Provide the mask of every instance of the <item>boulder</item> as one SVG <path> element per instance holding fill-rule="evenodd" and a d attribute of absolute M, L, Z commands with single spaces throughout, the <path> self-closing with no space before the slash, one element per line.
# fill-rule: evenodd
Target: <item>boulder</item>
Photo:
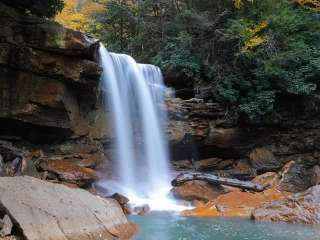
<path fill-rule="evenodd" d="M 129 199 L 126 197 L 118 193 L 116 193 L 110 196 L 110 198 L 112 198 L 116 200 L 120 205 L 125 205 L 129 203 Z"/>
<path fill-rule="evenodd" d="M 133 208 L 133 213 L 143 216 L 144 215 L 151 211 L 150 206 L 147 204 L 145 204 L 141 206 L 137 206 Z"/>
<path fill-rule="evenodd" d="M 287 198 L 280 200 L 263 204 L 263 205 L 255 209 L 252 216 L 255 220 L 262 221 L 283 222 L 287 223 L 302 224 L 320 224 L 320 185 L 317 185 L 303 192 L 295 194 Z"/>
<path fill-rule="evenodd" d="M 238 217 L 250 219 L 253 211 L 262 204 L 285 198 L 288 194 L 279 191 L 274 189 L 269 189 L 263 192 L 255 193 L 236 191 L 231 192 L 220 196 L 211 201 L 204 205 L 201 205 L 191 210 L 187 210 L 182 213 L 186 216 L 207 217 Z"/>
<path fill-rule="evenodd" d="M 46 172 L 52 173 L 57 176 L 58 179 L 63 182 L 71 183 L 76 184 L 80 186 L 86 186 L 91 183 L 99 179 L 99 177 L 96 171 L 92 169 L 83 167 L 71 162 L 63 160 L 48 160 L 46 161 L 42 161 L 39 165 L 39 167 L 44 171 L 48 171 Z"/>
<path fill-rule="evenodd" d="M 311 171 L 311 184 L 312 186 L 319 185 L 320 183 L 320 166 L 318 165 L 317 165 L 313 167 Z"/>
<path fill-rule="evenodd" d="M 17 176 L 25 174 L 30 176 L 39 177 L 39 175 L 37 171 L 36 170 L 34 163 L 32 159 L 32 153 L 25 149 L 21 149 L 13 146 L 10 142 L 4 141 L 0 141 L 0 176 Z"/>
<path fill-rule="evenodd" d="M 129 223 L 122 211 L 119 205 L 115 200 L 102 198 L 91 194 L 85 190 L 69 188 L 59 184 L 54 184 L 30 177 L 16 177 L 10 178 L 4 177 L 0 179 L 0 198 L 1 212 L 5 212 L 12 218 L 16 226 L 27 240 L 56 240 L 60 239 L 79 240 L 84 239 L 88 240 L 105 239 L 115 240 L 116 239 L 130 239 L 135 231 L 135 226 Z"/>
<path fill-rule="evenodd" d="M 21 238 L 14 236 L 8 236 L 4 237 L 0 237 L 0 240 L 21 240 Z"/>
<path fill-rule="evenodd" d="M 217 170 L 226 169 L 230 168 L 233 164 L 234 163 L 233 160 L 228 159 L 214 158 L 209 158 L 207 159 L 202 159 L 195 162 L 195 166 L 197 170 L 202 171 L 208 171 Z"/>
<path fill-rule="evenodd" d="M 278 189 L 281 191 L 285 191 L 295 193 L 303 191 L 307 189 L 312 186 L 311 179 L 311 174 L 312 174 L 309 169 L 308 169 L 303 165 L 292 161 L 288 163 L 284 166 L 284 167 L 281 174 L 281 179 L 279 183 Z"/>
<path fill-rule="evenodd" d="M 274 172 L 268 172 L 261 175 L 259 175 L 252 180 L 255 183 L 262 185 L 265 189 L 269 188 L 273 188 L 277 186 L 279 186 L 278 185 L 280 181 L 280 175 L 278 173 Z"/>
<path fill-rule="evenodd" d="M 4 219 L 0 219 L 0 237 L 4 237 L 10 235 L 13 227 L 13 224 L 9 216 L 7 215 L 6 215 L 2 218 Z"/>
<path fill-rule="evenodd" d="M 196 180 L 194 181 L 187 182 L 180 186 L 174 187 L 171 191 L 176 198 L 189 201 L 199 200 L 202 201 L 207 202 L 214 199 L 219 196 L 228 192 L 225 188 L 219 185 L 214 185 L 201 181 Z"/>
<path fill-rule="evenodd" d="M 281 162 L 280 162 L 276 159 L 271 151 L 265 148 L 255 148 L 254 150 L 250 152 L 249 156 L 250 162 L 253 168 L 257 170 L 258 173 L 262 173 L 272 171 L 278 170 L 282 166 Z"/>
<path fill-rule="evenodd" d="M 111 194 L 110 198 L 115 199 L 120 205 L 124 213 L 128 215 L 132 213 L 132 209 L 129 204 L 129 202 L 130 200 L 126 197 L 118 193 L 116 193 L 112 195 Z"/>

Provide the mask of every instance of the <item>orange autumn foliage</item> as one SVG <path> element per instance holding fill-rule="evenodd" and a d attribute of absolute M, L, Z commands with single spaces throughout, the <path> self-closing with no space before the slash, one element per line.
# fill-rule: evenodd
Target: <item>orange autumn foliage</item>
<path fill-rule="evenodd" d="M 55 20 L 67 28 L 84 32 L 88 32 L 90 24 L 94 21 L 94 16 L 102 12 L 104 8 L 104 5 L 100 3 L 89 0 L 85 1 L 82 5 L 79 0 L 65 0 L 65 6 L 63 10 L 58 14 L 56 15 Z"/>

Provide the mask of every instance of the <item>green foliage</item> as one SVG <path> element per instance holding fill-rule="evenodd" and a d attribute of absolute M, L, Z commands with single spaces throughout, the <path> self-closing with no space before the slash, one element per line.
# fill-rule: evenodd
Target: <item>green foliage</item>
<path fill-rule="evenodd" d="M 28 10 L 33 14 L 42 17 L 49 17 L 49 18 L 53 17 L 59 12 L 63 9 L 64 4 L 63 0 L 49 0 L 41 1 L 37 0 Z"/>
<path fill-rule="evenodd" d="M 277 106 L 277 100 L 282 95 L 303 96 L 311 94 L 317 90 L 320 77 L 320 18 L 318 13 L 302 7 L 287 0 L 242 1 L 226 0 L 180 0 L 176 1 L 166 0 L 146 0 L 142 1 L 126 0 L 109 0 L 106 5 L 105 11 L 98 17 L 99 21 L 93 25 L 91 31 L 104 42 L 111 51 L 128 53 L 140 61 L 159 65 L 167 76 L 173 73 L 183 79 L 188 87 L 192 81 L 194 88 L 204 85 L 211 86 L 213 99 L 238 106 L 240 111 L 250 119 L 258 119 L 274 110 Z"/>
<path fill-rule="evenodd" d="M 30 12 L 32 14 L 41 17 L 46 17 L 51 18 L 53 17 L 64 8 L 64 0 L 12 0 L 0 0 L 3 2 L 8 5 L 24 11 Z"/>
<path fill-rule="evenodd" d="M 268 23 L 267 27 L 260 33 L 266 36 L 267 41 L 261 45 L 246 52 L 235 52 L 235 56 L 241 64 L 247 71 L 243 71 L 242 78 L 248 82 L 242 88 L 239 99 L 240 109 L 252 119 L 259 115 L 263 115 L 273 110 L 276 100 L 276 95 L 307 95 L 312 93 L 316 90 L 319 83 L 320 39 L 320 22 L 317 17 L 309 12 L 294 6 L 289 1 L 283 0 L 267 0 L 265 1 L 256 1 L 248 7 L 242 10 L 239 15 L 230 21 L 230 28 L 227 30 L 239 36 L 239 43 L 240 47 L 246 44 L 247 38 L 244 33 L 250 27 L 259 25 L 262 21 Z M 231 79 L 229 84 L 232 85 L 244 80 L 236 79 Z"/>
<path fill-rule="evenodd" d="M 133 55 L 138 61 L 147 62 L 159 65 L 163 69 L 164 73 L 176 72 L 185 77 L 186 81 L 194 81 L 198 82 L 204 78 L 211 78 L 213 73 L 212 69 L 212 60 L 215 54 L 214 41 L 218 36 L 215 31 L 224 21 L 230 13 L 229 9 L 233 9 L 233 4 L 232 0 L 220 0 L 216 1 L 198 0 L 188 0 L 174 1 L 162 0 L 158 1 L 150 0 L 140 1 L 120 0 L 110 0 L 106 6 L 106 10 L 102 20 L 104 32 L 97 36 L 105 42 L 110 50 L 120 52 L 124 52 Z"/>

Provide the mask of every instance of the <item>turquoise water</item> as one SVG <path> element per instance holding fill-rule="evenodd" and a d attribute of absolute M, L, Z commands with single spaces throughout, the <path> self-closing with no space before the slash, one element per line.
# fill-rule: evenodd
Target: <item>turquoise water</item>
<path fill-rule="evenodd" d="M 145 216 L 131 216 L 130 220 L 140 225 L 140 231 L 133 240 L 320 240 L 320 226 L 312 226 L 279 224 L 259 223 L 248 220 L 211 219 L 207 218 L 188 218 L 170 213 L 160 213 L 152 213 Z"/>

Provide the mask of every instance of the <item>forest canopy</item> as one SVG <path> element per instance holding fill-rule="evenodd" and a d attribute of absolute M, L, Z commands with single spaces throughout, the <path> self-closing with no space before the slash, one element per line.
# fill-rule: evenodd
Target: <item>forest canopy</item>
<path fill-rule="evenodd" d="M 210 100 L 219 101 L 236 108 L 249 120 L 258 121 L 265 115 L 273 111 L 278 106 L 279 98 L 286 96 L 292 96 L 298 98 L 317 93 L 320 77 L 320 0 L 198 0 L 64 0 L 64 10 L 60 12 L 62 4 L 60 0 L 41 1 L 42 7 L 52 6 L 43 10 L 43 16 L 49 17 L 57 13 L 56 20 L 67 27 L 86 32 L 98 38 L 105 43 L 110 51 L 128 53 L 141 62 L 156 64 L 161 67 L 167 79 L 175 78 L 180 88 L 189 88 L 201 96 Z M 40 12 L 38 4 L 32 7 L 24 6 L 36 15 Z M 26 2 L 41 2 L 34 0 L 27 0 Z"/>
<path fill-rule="evenodd" d="M 39 17 L 46 17 L 50 18 L 53 17 L 64 8 L 64 0 L 0 0 L 3 2 L 8 5 L 18 9 L 22 11 L 25 11 Z"/>

